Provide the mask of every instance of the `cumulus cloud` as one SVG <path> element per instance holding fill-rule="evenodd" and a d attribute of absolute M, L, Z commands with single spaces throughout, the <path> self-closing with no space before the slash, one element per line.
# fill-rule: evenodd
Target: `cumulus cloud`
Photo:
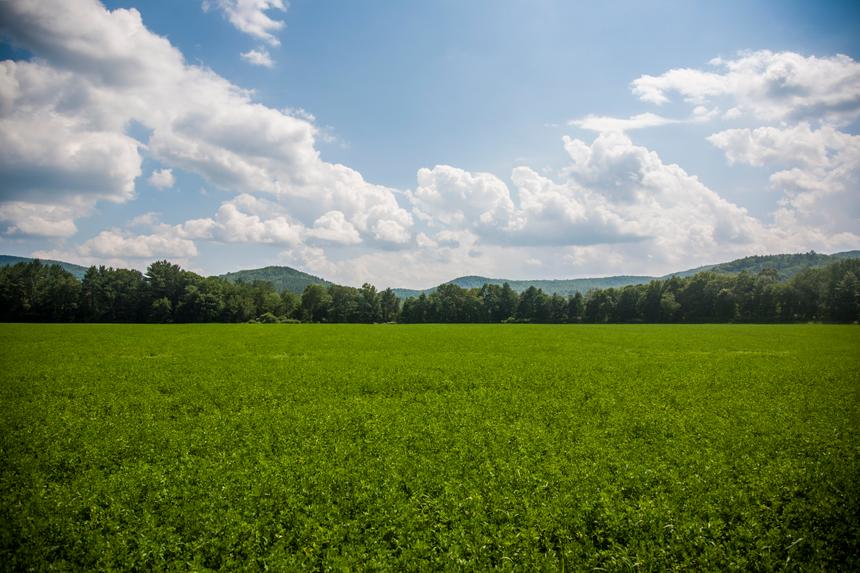
<path fill-rule="evenodd" d="M 772 125 L 750 128 L 721 130 L 709 136 L 706 140 L 724 152 L 729 165 L 741 164 L 770 169 L 770 188 L 779 193 L 778 205 L 761 240 L 778 250 L 856 248 L 860 218 L 860 203 L 856 199 L 856 190 L 860 181 L 860 138 L 837 129 L 860 117 L 860 64 L 844 54 L 828 57 L 805 56 L 790 52 L 764 51 L 741 53 L 735 59 L 712 59 L 710 70 L 674 69 L 658 76 L 642 76 L 633 82 L 633 91 L 641 100 L 657 104 L 667 103 L 675 93 L 695 107 L 693 116 L 721 117 L 726 120 L 746 119 Z M 586 152 L 578 145 L 572 152 L 584 157 Z M 720 104 L 730 109 L 719 113 Z"/>
<path fill-rule="evenodd" d="M 0 202 L 0 220 L 7 225 L 4 232 L 9 235 L 16 235 L 50 237 L 68 237 L 75 234 L 77 230 L 73 220 L 75 213 L 73 208 L 57 205 L 42 205 L 19 201 Z"/>
<path fill-rule="evenodd" d="M 590 142 L 564 137 L 564 145 L 572 161 L 557 181 L 524 166 L 515 168 L 510 176 L 515 193 L 500 179 L 490 174 L 469 172 L 448 166 L 419 170 L 417 188 L 411 195 L 416 215 L 429 226 L 451 231 L 466 230 L 483 243 L 522 247 L 609 244 L 648 242 L 652 248 L 668 252 L 705 253 L 713 252 L 728 243 L 750 246 L 764 235 L 762 224 L 741 208 L 727 201 L 678 166 L 664 163 L 656 152 L 634 144 L 628 136 L 616 131 L 607 131 Z M 425 246 L 460 246 L 439 233 L 434 237 L 421 233 L 419 243 Z"/>
<path fill-rule="evenodd" d="M 148 182 L 154 187 L 161 190 L 172 188 L 176 182 L 171 169 L 162 169 L 160 170 L 154 170 L 148 179 Z"/>
<path fill-rule="evenodd" d="M 343 267 L 337 265 L 329 260 L 324 249 L 306 245 L 299 245 L 295 247 L 281 252 L 280 257 L 283 262 L 288 265 L 301 268 L 306 269 L 312 273 L 327 277 L 339 277 L 333 280 L 339 280 L 344 284 L 351 284 L 356 282 L 356 275 L 347 278 L 343 273 Z"/>
<path fill-rule="evenodd" d="M 755 129 L 730 129 L 711 135 L 708 140 L 725 153 L 729 163 L 740 163 L 761 167 L 774 166 L 778 168 L 770 176 L 771 187 L 782 194 L 780 205 L 774 216 L 778 224 L 784 229 L 805 230 L 824 238 L 829 234 L 856 233 L 860 219 L 860 203 L 857 199 L 857 190 L 860 186 L 860 136 L 847 134 L 826 125 L 814 130 L 807 122 L 789 127 L 762 127 Z"/>
<path fill-rule="evenodd" d="M 202 5 L 205 11 L 214 8 L 220 10 L 231 24 L 240 31 L 274 46 L 279 45 L 279 40 L 274 34 L 281 31 L 285 25 L 283 21 L 272 18 L 267 12 L 272 11 L 286 12 L 287 4 L 282 0 L 204 0 Z"/>
<path fill-rule="evenodd" d="M 160 218 L 160 214 L 155 212 L 146 212 L 136 216 L 131 219 L 126 226 L 130 228 L 139 227 L 152 227 L 158 224 Z"/>
<path fill-rule="evenodd" d="M 242 212 L 235 204 L 227 203 L 220 207 L 215 218 L 218 231 L 214 238 L 227 242 L 240 242 L 290 244 L 299 242 L 300 238 L 299 228 L 291 223 L 286 217 L 281 216 L 265 219 L 257 215 L 252 215 Z"/>
<path fill-rule="evenodd" d="M 149 130 L 145 151 L 164 165 L 200 174 L 212 186 L 237 193 L 255 192 L 270 195 L 304 226 L 309 226 L 326 213 L 337 209 L 366 240 L 399 244 L 411 237 L 412 216 L 399 205 L 392 189 L 366 182 L 356 170 L 322 161 L 315 146 L 318 130 L 308 118 L 255 103 L 250 92 L 234 85 L 208 69 L 187 64 L 170 42 L 146 29 L 136 9 L 109 11 L 93 0 L 47 1 L 36 3 L 0 3 L 0 32 L 41 58 L 36 62 L 3 62 L 0 79 L 0 118 L 3 122 L 0 165 L 9 183 L 2 200 L 25 200 L 33 204 L 94 203 L 98 200 L 121 202 L 134 198 L 134 181 L 141 173 L 140 143 L 124 132 L 134 122 Z M 249 30 L 272 30 L 277 28 L 252 25 L 266 9 L 285 7 L 279 2 L 224 2 L 217 5 Z"/>
<path fill-rule="evenodd" d="M 241 57 L 250 64 L 263 67 L 271 68 L 275 65 L 269 53 L 265 48 L 257 48 L 259 49 L 254 49 L 241 53 Z"/>
<path fill-rule="evenodd" d="M 504 182 L 490 173 L 471 173 L 455 167 L 440 165 L 431 169 L 423 168 L 418 171 L 417 178 L 418 185 L 411 198 L 416 215 L 426 221 L 437 222 L 448 225 L 484 227 L 505 227 L 510 226 L 514 212 L 514 206 L 508 189 Z"/>
<path fill-rule="evenodd" d="M 766 126 L 754 129 L 731 129 L 722 131 L 709 136 L 707 140 L 725 153 L 730 164 L 739 163 L 755 166 L 762 166 L 769 163 L 797 163 L 812 167 L 825 167 L 843 163 L 852 157 L 856 160 L 859 149 L 858 136 L 846 134 L 829 126 L 813 129 L 806 121 L 793 126 L 780 128 Z"/>
<path fill-rule="evenodd" d="M 410 195 L 416 218 L 433 232 L 419 231 L 414 244 L 424 258 L 421 272 L 409 270 L 412 277 L 434 268 L 438 274 L 449 268 L 476 268 L 472 254 L 478 252 L 494 261 L 496 277 L 506 268 L 527 272 L 528 260 L 556 261 L 547 272 L 581 268 L 650 272 L 668 271 L 688 264 L 788 249 L 837 248 L 859 239 L 849 229 L 828 233 L 826 227 L 815 226 L 808 218 L 790 225 L 788 216 L 798 216 L 800 210 L 787 198 L 771 224 L 750 215 L 747 210 L 729 201 L 679 166 L 664 162 L 657 152 L 637 144 L 620 130 L 608 129 L 591 141 L 562 138 L 571 163 L 554 179 L 522 165 L 511 173 L 512 187 L 492 174 L 470 172 L 446 165 L 418 171 L 417 188 Z M 784 134 L 780 141 L 792 142 L 801 149 L 783 148 L 784 155 L 802 163 L 805 149 L 806 164 L 825 158 L 845 164 L 833 147 L 821 149 L 808 141 L 808 125 L 796 132 Z M 344 275 L 398 267 L 381 261 L 386 255 L 368 254 L 346 260 L 326 263 Z M 773 155 L 775 151 L 737 149 L 736 154 L 751 162 Z M 829 141 L 846 143 L 838 131 L 824 127 L 820 131 Z M 406 266 L 415 250 L 389 256 Z M 405 270 L 392 271 L 403 277 Z M 723 140 L 714 136 L 712 144 Z"/>
<path fill-rule="evenodd" d="M 313 228 L 308 231 L 308 235 L 314 238 L 329 242 L 347 245 L 356 244 L 361 242 L 361 238 L 356 228 L 350 223 L 346 219 L 344 215 L 341 211 L 329 211 L 317 219 L 314 223 Z"/>
<path fill-rule="evenodd" d="M 275 109 L 256 102 L 252 94 L 206 68 L 189 64 L 169 41 L 147 30 L 136 9 L 109 11 L 94 0 L 0 3 L 0 33 L 36 56 L 32 62 L 0 62 L 0 171 L 4 180 L 0 204 L 0 232 L 10 236 L 69 237 L 76 232 L 75 219 L 94 212 L 100 201 L 120 203 L 133 200 L 144 154 L 164 167 L 148 175 L 149 182 L 160 189 L 174 186 L 173 168 L 202 176 L 208 189 L 229 193 L 216 210 L 178 224 L 161 224 L 155 216 L 139 216 L 123 230 L 105 230 L 66 251 L 74 260 L 134 260 L 159 257 L 186 259 L 196 256 L 198 241 L 274 245 L 284 261 L 351 285 L 368 279 L 384 284 L 394 277 L 408 285 L 426 286 L 467 270 L 475 274 L 530 276 L 537 261 L 556 276 L 571 276 L 579 268 L 656 272 L 752 252 L 835 247 L 857 241 L 858 139 L 836 129 L 860 115 L 857 63 L 845 56 L 820 58 L 762 51 L 713 62 L 708 70 L 682 69 L 636 79 L 632 88 L 642 101 L 661 105 L 677 95 L 692 106 L 688 116 L 676 119 L 648 112 L 621 119 L 591 114 L 570 124 L 596 133 L 594 139 L 563 138 L 570 163 L 553 177 L 525 166 L 515 168 L 508 179 L 446 165 L 418 169 L 415 188 L 402 192 L 366 181 L 358 171 L 322 159 L 316 145 L 324 136 L 304 109 Z M 633 142 L 628 131 L 671 124 L 714 120 L 718 118 L 755 119 L 777 125 L 715 132 L 707 141 L 724 151 L 729 162 L 773 169 L 769 181 L 781 200 L 770 221 L 755 218 L 679 166 L 664 161 L 655 151 Z M 270 15 L 287 7 L 282 1 L 212 0 L 208 3 L 242 31 L 273 46 L 284 24 Z M 266 66 L 267 51 L 262 47 L 242 55 Z M 143 127 L 140 142 L 127 133 L 131 125 Z"/>
<path fill-rule="evenodd" d="M 424 249 L 434 248 L 438 246 L 437 242 L 429 236 L 423 232 L 419 232 L 416 236 L 416 243 L 417 247 Z"/>
<path fill-rule="evenodd" d="M 659 248 L 669 252 L 709 252 L 728 244 L 752 244 L 762 236 L 762 225 L 742 208 L 724 199 L 677 165 L 664 163 L 656 152 L 635 144 L 625 134 L 600 134 L 590 145 L 580 141 L 565 137 L 565 146 L 573 160 L 566 173 L 570 180 L 590 190 L 597 199 L 596 203 L 625 223 L 623 229 L 637 236 L 650 238 Z"/>
<path fill-rule="evenodd" d="M 410 193 L 417 218 L 424 226 L 411 243 L 414 248 L 391 251 L 361 249 L 346 257 L 331 257 L 328 251 L 301 243 L 282 253 L 284 261 L 351 285 L 368 279 L 381 286 L 425 287 L 467 272 L 508 278 L 533 277 L 535 260 L 541 262 L 541 273 L 554 278 L 615 273 L 621 268 L 630 273 L 657 274 L 693 265 L 757 253 L 810 249 L 835 250 L 856 245 L 860 238 L 847 227 L 843 231 L 800 218 L 799 204 L 785 200 L 772 223 L 765 223 L 724 198 L 677 165 L 666 163 L 655 151 L 634 143 L 627 134 L 606 132 L 589 141 L 565 137 L 563 142 L 571 163 L 554 179 L 526 167 L 515 168 L 511 175 L 512 187 L 493 175 L 443 166 L 419 171 L 416 190 Z M 843 148 L 827 147 L 827 161 L 848 166 L 854 139 L 846 142 L 838 133 L 821 127 L 822 138 L 842 142 Z M 803 155 L 785 148 L 785 157 L 778 160 L 776 151 L 754 150 L 737 151 L 737 160 L 772 162 Z M 810 152 L 804 166 L 820 162 L 823 155 Z M 775 141 L 792 140 L 792 133 L 779 138 L 768 132 L 760 132 Z M 809 134 L 802 130 L 793 135 L 799 141 Z"/>
<path fill-rule="evenodd" d="M 106 230 L 83 243 L 77 251 L 82 255 L 88 257 L 113 258 L 124 258 L 128 257 L 148 259 L 163 258 L 184 258 L 196 256 L 197 252 L 195 244 L 191 240 L 159 234 L 145 234 L 135 235 L 113 230 Z"/>
<path fill-rule="evenodd" d="M 137 141 L 104 125 L 101 118 L 78 113 L 75 100 L 97 94 L 86 94 L 86 88 L 71 74 L 57 71 L 39 63 L 3 61 L 0 65 L 0 91 L 3 95 L 0 104 L 0 170 L 4 175 L 4 198 L 12 197 L 56 201 L 68 194 L 117 202 L 128 200 L 134 195 L 134 180 L 140 173 L 141 160 Z"/>
<path fill-rule="evenodd" d="M 517 213 L 518 223 L 515 228 L 494 237 L 495 242 L 524 245 L 561 245 L 629 242 L 643 239 L 630 224 L 621 217 L 603 197 L 571 180 L 557 182 L 539 174 L 530 168 L 521 166 L 514 169 L 511 178 L 517 191 L 519 202 Z"/>
<path fill-rule="evenodd" d="M 242 194 L 232 200 L 223 202 L 213 218 L 193 219 L 173 228 L 178 235 L 190 238 L 207 239 L 230 243 L 252 243 L 286 245 L 294 245 L 300 243 L 305 231 L 303 226 L 295 221 L 276 203 L 247 194 Z"/>
<path fill-rule="evenodd" d="M 670 101 L 671 94 L 677 94 L 693 105 L 713 104 L 725 100 L 732 106 L 727 117 L 746 115 L 768 121 L 789 120 L 821 120 L 841 125 L 860 117 L 860 64 L 845 54 L 828 57 L 805 56 L 791 52 L 761 51 L 742 53 L 734 59 L 716 58 L 710 62 L 712 70 L 706 71 L 688 68 L 672 69 L 658 76 L 644 75 L 632 82 L 633 93 L 643 101 L 660 105 Z"/>
<path fill-rule="evenodd" d="M 381 219 L 375 223 L 373 230 L 373 237 L 382 243 L 401 245 L 408 243 L 411 239 L 411 235 L 407 227 L 397 221 L 390 219 Z"/>
<path fill-rule="evenodd" d="M 151 233 L 136 233 L 126 230 L 111 229 L 102 231 L 81 244 L 64 248 L 36 250 L 30 254 L 34 257 L 44 259 L 62 260 L 85 266 L 96 265 L 108 265 L 116 267 L 144 269 L 155 259 L 169 259 L 188 268 L 193 265 L 192 260 L 198 253 L 195 243 L 191 240 L 180 236 L 176 232 L 176 228 L 165 225 L 158 225 L 153 222 Z"/>

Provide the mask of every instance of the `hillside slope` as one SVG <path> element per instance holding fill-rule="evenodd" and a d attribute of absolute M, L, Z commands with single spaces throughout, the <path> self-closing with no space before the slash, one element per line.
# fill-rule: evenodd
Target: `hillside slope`
<path fill-rule="evenodd" d="M 542 289 L 546 294 L 557 294 L 568 296 L 578 292 L 583 294 L 593 289 L 618 288 L 629 285 L 642 284 L 657 279 L 665 279 L 673 276 L 684 277 L 707 271 L 718 273 L 736 274 L 744 271 L 752 273 L 757 273 L 767 268 L 774 268 L 782 279 L 787 279 L 804 269 L 822 266 L 841 259 L 860 258 L 860 250 L 853 250 L 829 255 L 812 252 L 795 254 L 783 254 L 746 257 L 723 263 L 698 267 L 661 276 L 631 276 L 625 275 L 596 278 L 550 280 L 512 280 L 473 276 L 459 277 L 442 284 L 455 284 L 464 288 L 479 288 L 485 284 L 494 284 L 501 285 L 507 282 L 513 290 L 520 293 L 532 286 Z M 399 298 L 407 298 L 435 292 L 437 286 L 422 290 L 406 289 L 393 289 Z"/>
<path fill-rule="evenodd" d="M 479 288 L 485 284 L 501 285 L 507 282 L 515 292 L 520 293 L 533 286 L 542 290 L 548 294 L 559 294 L 565 296 L 573 295 L 577 292 L 584 293 L 592 289 L 598 288 L 621 287 L 649 282 L 655 277 L 645 276 L 625 276 L 594 278 L 547 280 L 517 280 L 499 279 L 476 276 L 459 277 L 442 284 L 455 284 L 463 288 Z M 401 289 L 393 289 L 399 298 L 406 298 L 434 292 L 437 287 L 433 287 L 425 290 Z"/>
<path fill-rule="evenodd" d="M 782 280 L 790 278 L 802 270 L 809 268 L 822 266 L 843 259 L 853 259 L 860 258 L 860 250 L 853 250 L 829 255 L 812 252 L 795 254 L 783 254 L 745 257 L 728 262 L 704 266 L 675 273 L 671 273 L 659 278 L 668 278 L 672 276 L 684 277 L 705 271 L 734 274 L 744 271 L 752 273 L 757 273 L 765 269 L 775 269 Z"/>
<path fill-rule="evenodd" d="M 327 286 L 333 283 L 321 278 L 286 266 L 268 266 L 257 269 L 250 269 L 227 273 L 219 277 L 234 283 L 239 282 L 250 283 L 256 281 L 263 281 L 271 283 L 278 292 L 285 290 L 300 294 L 309 284 L 318 284 Z"/>
<path fill-rule="evenodd" d="M 463 288 L 479 288 L 485 284 L 501 285 L 507 282 L 518 294 L 533 286 L 541 289 L 546 293 L 568 296 L 578 292 L 583 294 L 593 289 L 616 288 L 648 282 L 655 279 L 664 279 L 674 276 L 683 277 L 706 271 L 732 274 L 744 271 L 756 273 L 767 268 L 775 269 L 782 279 L 787 279 L 804 269 L 822 266 L 841 259 L 860 259 L 860 249 L 827 255 L 813 252 L 793 254 L 783 254 L 746 257 L 727 262 L 698 267 L 661 276 L 635 276 L 625 275 L 591 278 L 548 280 L 514 280 L 476 276 L 465 276 L 456 278 L 443 284 L 455 284 Z M 287 290 L 300 294 L 308 284 L 332 285 L 331 281 L 285 266 L 268 266 L 262 268 L 241 270 L 220 275 L 224 279 L 233 282 L 246 282 L 263 281 L 271 283 L 277 291 Z M 86 267 L 62 261 L 42 260 L 43 264 L 57 264 L 81 280 L 86 272 Z M 400 299 L 433 293 L 437 286 L 421 290 L 397 288 L 393 290 Z M 34 260 L 27 257 L 0 255 L 0 267 Z"/>
<path fill-rule="evenodd" d="M 68 272 L 75 276 L 78 280 L 82 280 L 87 270 L 87 267 L 61 261 L 45 259 L 40 259 L 40 262 L 46 265 L 58 265 Z M 20 263 L 26 263 L 31 262 L 34 258 L 6 255 L 0 255 L 0 267 L 7 266 L 11 266 Z"/>

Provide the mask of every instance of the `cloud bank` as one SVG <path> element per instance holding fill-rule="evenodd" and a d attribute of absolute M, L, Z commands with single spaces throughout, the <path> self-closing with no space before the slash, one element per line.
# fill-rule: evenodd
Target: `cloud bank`
<path fill-rule="evenodd" d="M 672 69 L 658 76 L 642 76 L 631 83 L 632 95 L 648 106 L 660 106 L 677 97 L 691 109 L 686 117 L 673 119 L 648 111 L 625 118 L 591 115 L 570 124 L 597 134 L 589 138 L 565 136 L 560 143 L 568 157 L 566 166 L 551 176 L 527 166 L 517 166 L 506 178 L 447 165 L 419 167 L 414 188 L 401 190 L 369 182 L 351 167 L 325 161 L 316 146 L 321 135 L 312 115 L 258 104 L 251 93 L 202 66 L 190 64 L 170 42 L 146 29 L 137 9 L 108 10 L 95 0 L 45 1 L 0 4 L 0 34 L 36 56 L 29 61 L 0 61 L 0 169 L 4 182 L 0 204 L 0 232 L 7 237 L 41 237 L 59 242 L 51 256 L 87 262 L 102 258 L 134 265 L 159 257 L 194 260 L 200 243 L 270 245 L 279 260 L 351 285 L 370 280 L 381 285 L 426 286 L 459 274 L 570 276 L 606 272 L 656 272 L 758 252 L 852 248 L 859 244 L 857 187 L 860 170 L 860 138 L 841 130 L 860 115 L 860 64 L 846 56 L 819 57 L 761 51 L 711 61 L 706 69 Z M 628 131 L 691 122 L 715 127 L 707 142 L 724 153 L 727 167 L 742 165 L 768 170 L 770 186 L 760 192 L 779 194 L 778 208 L 766 218 L 756 218 L 680 166 L 665 162 L 657 152 L 633 141 Z M 149 173 L 146 181 L 157 189 L 175 188 L 175 172 L 195 173 L 226 196 L 216 210 L 171 226 L 148 218 L 147 233 L 134 232 L 140 225 L 78 237 L 78 222 L 104 202 L 134 204 L 145 158 L 164 166 Z M 205 4 L 222 12 L 235 28 L 273 47 L 284 24 L 267 13 L 287 9 L 282 1 L 221 1 Z M 248 60 L 267 67 L 267 52 L 262 49 Z M 736 127 L 731 122 L 742 119 L 759 127 Z"/>

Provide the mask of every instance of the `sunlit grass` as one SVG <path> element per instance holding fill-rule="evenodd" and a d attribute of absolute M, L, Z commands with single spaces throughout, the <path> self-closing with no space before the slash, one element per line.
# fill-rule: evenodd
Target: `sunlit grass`
<path fill-rule="evenodd" d="M 783 569 L 786 565 L 845 570 L 858 568 L 860 328 L 848 326 L 797 326 L 261 325 L 1 325 L 0 443 L 2 455 L 0 564 L 5 568 L 282 569 L 592 569 Z"/>

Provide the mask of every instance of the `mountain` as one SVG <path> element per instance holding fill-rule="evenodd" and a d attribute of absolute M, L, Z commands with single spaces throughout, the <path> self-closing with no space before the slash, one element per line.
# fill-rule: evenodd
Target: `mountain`
<path fill-rule="evenodd" d="M 46 265 L 58 265 L 68 272 L 75 276 L 78 280 L 82 280 L 87 270 L 87 267 L 61 261 L 45 259 L 40 259 L 40 262 Z M 18 263 L 23 263 L 32 262 L 33 258 L 6 255 L 0 255 L 0 267 L 14 265 Z"/>
<path fill-rule="evenodd" d="M 860 258 L 860 249 L 829 255 L 812 252 L 797 254 L 784 254 L 746 257 L 728 262 L 698 267 L 661 276 L 615 276 L 596 278 L 549 280 L 511 280 L 472 276 L 466 276 L 457 278 L 442 284 L 455 284 L 464 288 L 479 288 L 485 284 L 503 285 L 506 281 L 514 291 L 520 293 L 532 286 L 542 289 L 547 294 L 557 294 L 568 296 L 578 292 L 583 294 L 592 289 L 617 288 L 629 285 L 641 284 L 660 279 L 667 279 L 673 276 L 684 277 L 707 271 L 716 273 L 735 274 L 745 271 L 752 273 L 757 273 L 767 268 L 774 268 L 782 279 L 787 279 L 804 269 L 822 266 L 843 259 Z M 393 289 L 399 298 L 407 298 L 435 292 L 437 286 L 423 290 L 405 289 Z"/>
<path fill-rule="evenodd" d="M 320 284 L 326 286 L 333 284 L 321 278 L 297 270 L 289 267 L 279 266 L 270 266 L 265 268 L 242 270 L 228 273 L 218 277 L 233 282 L 243 282 L 250 283 L 256 280 L 266 281 L 272 284 L 279 292 L 286 289 L 300 294 L 308 284 Z M 48 265 L 57 264 L 81 281 L 87 271 L 87 267 L 56 260 L 39 259 L 42 263 Z M 31 262 L 33 258 L 5 255 L 0 255 L 0 267 L 12 265 L 23 262 Z"/>
<path fill-rule="evenodd" d="M 601 278 L 566 279 L 556 280 L 518 280 L 498 279 L 476 276 L 463 276 L 443 284 L 454 284 L 463 288 L 479 288 L 485 284 L 502 285 L 507 282 L 515 292 L 520 293 L 532 286 L 542 289 L 547 294 L 557 294 L 568 296 L 579 292 L 584 293 L 592 289 L 616 287 L 646 283 L 655 278 L 648 276 L 616 276 Z M 392 289 L 399 298 L 406 298 L 434 292 L 437 287 L 433 287 L 425 290 L 401 289 L 402 288 Z"/>
<path fill-rule="evenodd" d="M 784 254 L 746 257 L 728 262 L 704 266 L 666 275 L 659 278 L 668 278 L 672 276 L 684 277 L 707 271 L 719 273 L 736 274 L 745 271 L 752 273 L 757 273 L 765 269 L 775 269 L 781 279 L 787 279 L 807 268 L 822 266 L 839 260 L 860 258 L 860 251 L 854 250 L 830 255 L 812 252 L 797 254 Z"/>
<path fill-rule="evenodd" d="M 255 281 L 263 281 L 271 283 L 278 292 L 285 290 L 301 294 L 305 287 L 311 284 L 319 284 L 325 286 L 334 284 L 319 277 L 285 266 L 269 266 L 264 268 L 243 270 L 227 273 L 218 277 L 234 283 L 238 282 L 251 283 Z"/>
<path fill-rule="evenodd" d="M 455 284 L 463 288 L 479 288 L 485 284 L 503 285 L 506 281 L 518 294 L 533 286 L 541 289 L 546 293 L 568 296 L 577 292 L 584 293 L 592 289 L 615 288 L 646 283 L 652 280 L 669 278 L 673 276 L 684 277 L 707 271 L 719 273 L 735 274 L 744 271 L 756 273 L 767 268 L 775 269 L 782 279 L 787 279 L 804 269 L 821 266 L 843 259 L 860 259 L 860 249 L 827 255 L 813 252 L 795 254 L 784 254 L 746 257 L 727 262 L 698 267 L 661 276 L 631 276 L 625 275 L 595 278 L 548 280 L 513 280 L 473 276 L 458 277 L 443 284 Z M 319 277 L 285 266 L 269 266 L 263 268 L 242 270 L 224 274 L 219 277 L 232 282 L 252 282 L 257 280 L 271 283 L 278 292 L 286 290 L 300 294 L 308 284 L 318 284 L 325 286 L 334 284 Z M 88 268 L 82 266 L 55 260 L 41 260 L 45 264 L 57 264 L 81 280 Z M 392 290 L 402 299 L 434 292 L 437 286 L 422 290 L 396 288 Z M 0 267 L 33 260 L 32 258 L 4 255 L 0 255 Z"/>

